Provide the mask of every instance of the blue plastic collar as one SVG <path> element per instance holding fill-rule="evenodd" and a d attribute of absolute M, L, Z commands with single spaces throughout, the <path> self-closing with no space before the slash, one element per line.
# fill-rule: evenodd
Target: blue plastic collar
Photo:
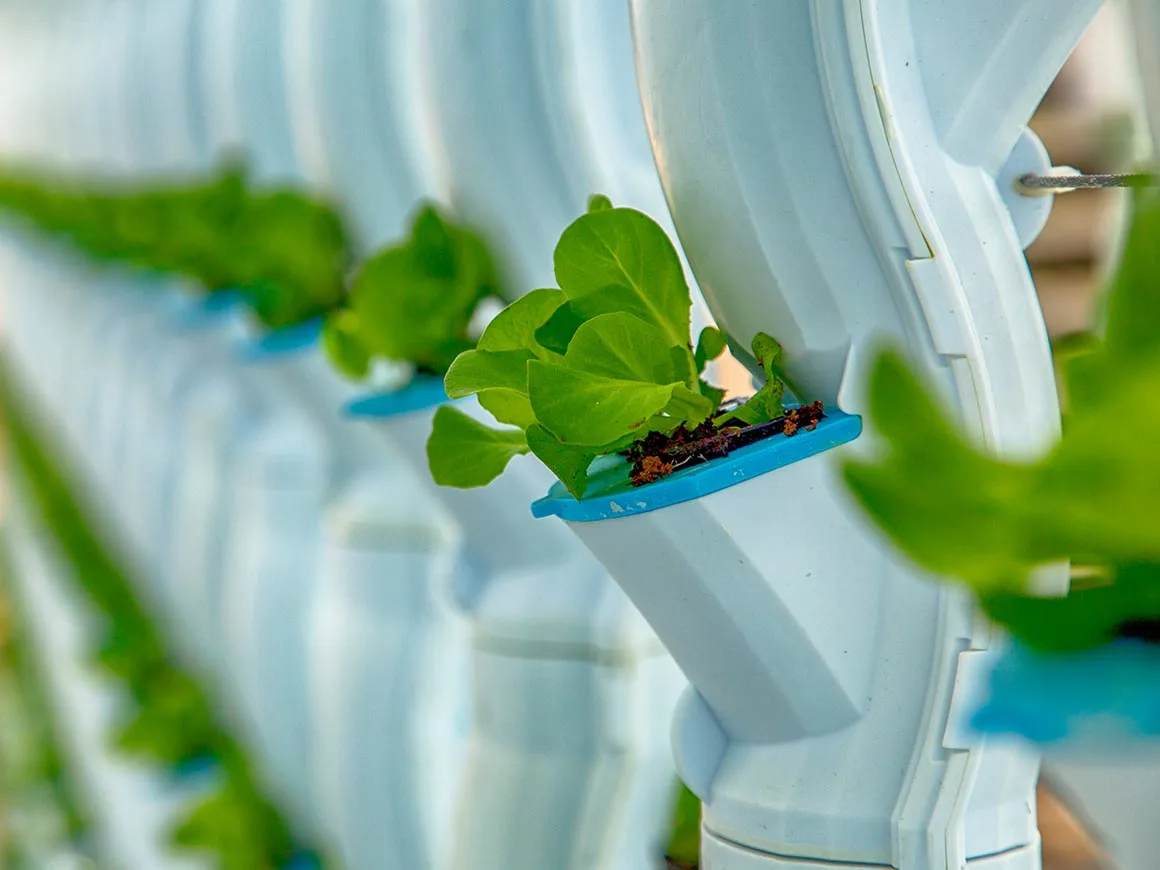
<path fill-rule="evenodd" d="M 184 294 L 174 294 L 173 315 L 173 323 L 178 329 L 192 331 L 217 323 L 225 315 L 233 312 L 242 301 L 241 294 L 234 291 L 219 291 L 195 297 Z"/>
<path fill-rule="evenodd" d="M 248 363 L 261 363 L 310 350 L 320 341 L 324 319 L 320 317 L 294 325 L 271 331 L 256 339 L 248 339 L 240 342 L 239 355 L 242 361 Z"/>
<path fill-rule="evenodd" d="M 577 501 L 560 482 L 554 485 L 546 496 L 533 503 L 530 509 L 536 518 L 556 516 L 570 522 L 594 522 L 645 513 L 699 498 L 855 440 L 862 432 L 861 418 L 836 411 L 827 411 L 827 415 L 813 431 L 801 431 L 792 437 L 777 435 L 737 450 L 728 456 L 679 471 L 654 483 L 636 488 L 628 481 L 628 462 L 618 457 L 605 462 L 590 473 L 588 491 L 583 500 Z"/>
<path fill-rule="evenodd" d="M 174 765 L 170 769 L 170 775 L 177 782 L 184 783 L 205 778 L 218 771 L 218 760 L 216 756 L 206 753 Z"/>
<path fill-rule="evenodd" d="M 347 416 L 357 418 L 384 419 L 439 406 L 450 401 L 444 389 L 442 378 L 419 374 L 401 389 L 373 394 L 353 400 L 346 407 Z"/>
<path fill-rule="evenodd" d="M 1109 746 L 1126 737 L 1160 738 L 1160 647 L 1135 640 L 1123 640 L 1090 650 L 1055 654 L 1039 653 L 1014 642 L 1002 652 L 990 679 L 990 695 L 971 723 L 982 734 L 1016 735 L 1042 746 L 1065 744 L 1098 728 Z"/>
<path fill-rule="evenodd" d="M 322 864 L 317 855 L 312 852 L 301 852 L 296 855 L 288 862 L 282 866 L 281 870 L 320 870 Z"/>

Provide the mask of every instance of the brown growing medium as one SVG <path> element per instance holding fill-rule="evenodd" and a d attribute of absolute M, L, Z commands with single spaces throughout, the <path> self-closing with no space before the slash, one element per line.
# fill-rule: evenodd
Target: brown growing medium
<path fill-rule="evenodd" d="M 819 401 L 787 412 L 777 419 L 754 426 L 747 426 L 732 418 L 725 419 L 719 425 L 709 420 L 690 430 L 681 424 L 672 434 L 654 432 L 624 451 L 623 455 L 632 463 L 631 480 L 636 487 L 657 481 L 679 469 L 690 467 L 729 455 L 732 451 L 780 433 L 790 437 L 803 430 L 812 431 L 825 416 L 823 404 Z"/>

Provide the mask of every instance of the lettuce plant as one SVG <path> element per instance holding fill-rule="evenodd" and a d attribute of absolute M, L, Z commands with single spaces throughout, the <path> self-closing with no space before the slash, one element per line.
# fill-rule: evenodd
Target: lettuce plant
<path fill-rule="evenodd" d="M 874 460 L 848 462 L 843 471 L 850 490 L 884 533 L 913 561 L 935 574 L 956 579 L 974 589 L 986 611 L 1032 649 L 1056 651 L 1079 650 L 1103 645 L 1121 637 L 1160 639 L 1160 529 L 1156 508 L 1160 477 L 1160 340 L 1160 195 L 1140 191 L 1121 268 L 1107 296 L 1105 334 L 1085 353 L 1072 352 L 1057 360 L 1070 405 L 1060 443 L 1035 462 L 1007 463 L 978 448 L 961 434 L 921 380 L 897 353 L 882 354 L 870 381 L 870 416 L 886 447 Z M 1027 593 L 1028 579 L 1038 566 L 1064 560 L 1077 566 L 1071 593 L 1061 598 L 1036 598 Z"/>
<path fill-rule="evenodd" d="M 707 424 L 754 425 L 781 416 L 785 384 L 780 375 L 781 349 L 771 337 L 760 334 L 753 348 L 769 376 L 765 387 L 745 406 L 721 413 L 723 391 L 702 379 L 705 365 L 725 350 L 725 337 L 713 327 L 702 331 L 695 349 L 690 342 L 690 293 L 677 252 L 662 228 L 640 211 L 613 207 L 606 197 L 595 196 L 588 211 L 565 230 L 553 255 L 558 288 L 535 289 L 500 312 L 485 329 L 476 348 L 460 354 L 448 369 L 444 384 L 451 399 L 472 396 L 506 429 L 489 426 L 448 405 L 437 410 L 426 452 L 435 481 L 445 486 L 472 487 L 485 485 L 497 477 L 513 457 L 530 452 L 547 465 L 578 499 L 585 491 L 589 466 L 596 457 L 621 453 L 655 434 L 690 433 Z"/>
<path fill-rule="evenodd" d="M 241 211 L 247 192 L 244 171 L 229 163 L 208 180 L 190 184 L 164 184 L 138 191 L 108 184 L 91 184 L 14 172 L 0 180 L 0 205 L 44 232 L 67 241 L 86 254 L 100 260 L 125 263 L 159 271 L 172 271 L 201 279 L 211 291 L 221 286 L 214 274 L 225 271 L 218 262 L 230 246 L 222 244 Z"/>
<path fill-rule="evenodd" d="M 432 205 L 418 210 L 404 239 L 374 256 L 362 266 L 352 283 L 347 304 L 327 317 L 323 340 L 332 360 L 339 369 L 356 380 L 366 376 L 373 358 L 413 364 L 418 371 L 442 376 L 457 355 L 475 344 L 468 331 L 479 304 L 489 297 L 498 297 L 500 290 L 494 262 L 482 240 L 470 230 L 449 221 Z"/>
<path fill-rule="evenodd" d="M 234 287 L 238 281 L 237 269 L 232 265 L 232 252 L 241 235 L 235 228 L 250 196 L 244 167 L 227 163 L 209 179 L 194 184 L 146 190 L 135 196 L 128 196 L 104 206 L 106 210 L 123 212 L 121 231 L 112 242 L 117 245 L 121 239 L 137 240 L 131 255 L 136 264 L 159 271 L 176 273 L 193 279 L 211 292 Z"/>
<path fill-rule="evenodd" d="M 345 292 L 345 278 L 351 262 L 346 234 L 339 216 L 328 206 L 296 191 L 278 190 L 247 197 L 233 226 L 227 269 L 233 272 L 230 283 L 247 295 L 256 315 L 264 324 L 277 327 L 291 324 L 324 314 L 340 304 Z"/>
<path fill-rule="evenodd" d="M 184 184 L 168 183 L 138 190 L 64 182 L 19 174 L 0 179 L 0 205 L 43 231 L 64 240 L 95 259 L 190 278 L 210 292 L 227 289 L 241 290 L 260 321 L 269 328 L 289 325 L 323 314 L 340 304 L 351 259 L 346 234 L 340 217 L 329 205 L 292 189 L 256 190 L 248 182 L 243 166 L 228 161 L 209 179 Z"/>

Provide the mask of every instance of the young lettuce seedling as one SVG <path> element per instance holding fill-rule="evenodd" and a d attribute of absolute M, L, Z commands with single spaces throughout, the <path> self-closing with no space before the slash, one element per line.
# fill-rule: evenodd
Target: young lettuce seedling
<path fill-rule="evenodd" d="M 565 230 L 555 250 L 554 263 L 559 289 L 535 289 L 500 312 L 484 331 L 476 348 L 459 355 L 446 374 L 445 385 L 450 398 L 473 396 L 505 429 L 490 428 L 451 406 L 437 410 L 427 450 L 431 471 L 438 484 L 459 487 L 483 486 L 495 479 L 514 456 L 530 452 L 547 465 L 578 499 L 585 491 L 589 466 L 596 457 L 620 453 L 654 433 L 692 432 L 718 414 L 724 392 L 701 379 L 706 363 L 725 351 L 725 337 L 713 327 L 702 332 L 695 350 L 689 341 L 691 297 L 678 254 L 662 227 L 637 210 L 613 207 L 605 196 L 591 199 L 589 211 Z M 781 349 L 772 338 L 760 334 L 754 348 L 771 379 L 753 401 L 720 417 L 722 421 L 764 422 L 782 413 Z"/>
<path fill-rule="evenodd" d="M 1022 464 L 1004 462 L 975 447 L 959 433 L 931 393 L 899 355 L 887 352 L 879 358 L 870 383 L 870 416 L 887 449 L 876 461 L 849 461 L 845 468 L 846 483 L 870 516 L 907 557 L 936 574 L 957 579 L 974 589 L 987 613 L 1031 647 L 1055 651 L 1096 647 L 1122 636 L 1155 636 L 1160 619 L 1160 528 L 1156 509 L 1160 483 L 1160 320 L 1160 199 L 1154 191 L 1137 192 L 1134 218 L 1121 267 L 1108 295 L 1103 342 L 1088 341 L 1090 352 L 1064 355 L 1059 362 L 1070 405 L 1061 442 L 1038 461 Z M 1075 585 L 1067 597 L 1046 599 L 1027 595 L 1028 579 L 1037 566 L 1065 560 L 1091 567 L 1094 581 Z"/>
<path fill-rule="evenodd" d="M 431 205 L 417 212 L 406 238 L 371 258 L 361 269 L 352 284 L 347 306 L 329 315 L 323 336 L 334 365 L 355 380 L 367 376 L 373 358 L 413 364 L 418 371 L 442 376 L 459 353 L 474 346 L 468 331 L 477 308 L 484 299 L 499 296 L 499 284 L 494 264 L 482 240 L 466 228 L 453 224 Z"/>

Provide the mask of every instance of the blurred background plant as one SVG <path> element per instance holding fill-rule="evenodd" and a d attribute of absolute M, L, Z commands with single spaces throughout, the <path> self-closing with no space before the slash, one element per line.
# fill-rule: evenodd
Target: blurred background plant
<path fill-rule="evenodd" d="M 252 184 L 243 163 L 233 158 L 224 161 L 210 178 L 179 182 L 162 179 L 143 179 L 132 185 L 97 184 L 78 178 L 50 177 L 24 167 L 0 171 L 0 210 L 102 262 L 188 279 L 207 293 L 239 291 L 261 324 L 269 328 L 287 327 L 326 313 L 341 303 L 352 258 L 344 223 L 332 206 L 301 191 L 287 188 L 266 189 Z"/>

